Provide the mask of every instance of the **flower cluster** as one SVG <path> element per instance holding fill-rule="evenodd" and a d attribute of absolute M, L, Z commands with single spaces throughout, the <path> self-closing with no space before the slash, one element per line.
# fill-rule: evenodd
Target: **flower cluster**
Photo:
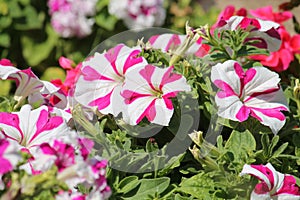
<path fill-rule="evenodd" d="M 122 1 L 116 0 L 110 0 L 109 6 L 109 10 L 110 14 L 114 15 L 123 20 L 127 27 L 132 29 L 145 28 L 156 26 L 161 26 L 164 22 L 166 14 L 163 5 L 163 0 L 151 0 L 147 1 L 139 0 L 126 0 Z"/>
<path fill-rule="evenodd" d="M 168 125 L 173 113 L 173 107 L 171 99 L 175 97 L 179 91 L 188 91 L 191 89 L 182 75 L 174 73 L 172 66 L 163 69 L 149 64 L 143 57 L 139 56 L 142 50 L 138 47 L 130 48 L 122 44 L 120 44 L 104 53 L 96 53 L 93 57 L 88 60 L 83 62 L 82 70 L 82 76 L 80 76 L 76 85 L 75 94 L 75 99 L 84 106 L 91 107 L 96 107 L 102 114 L 112 114 L 117 117 L 122 112 L 124 121 L 132 125 L 136 125 L 145 117 L 151 122 L 162 125 Z"/>
<path fill-rule="evenodd" d="M 92 33 L 92 27 L 95 21 L 87 16 L 94 16 L 96 10 L 96 6 L 97 0 L 87 0 L 89 1 L 81 0 L 76 0 L 72 1 L 66 0 L 49 0 L 48 3 L 49 8 L 49 12 L 51 16 L 51 23 L 55 31 L 65 38 L 74 37 L 84 37 Z"/>

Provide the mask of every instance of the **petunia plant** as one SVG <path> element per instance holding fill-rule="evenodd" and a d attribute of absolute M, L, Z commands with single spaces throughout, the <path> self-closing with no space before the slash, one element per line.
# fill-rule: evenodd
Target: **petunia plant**
<path fill-rule="evenodd" d="M 54 78 L 48 81 L 40 79 L 31 68 L 20 69 L 7 59 L 0 60 L 0 79 L 15 81 L 16 90 L 11 97 L 2 97 L 0 107 L 0 199 L 69 199 L 73 200 L 116 199 L 173 199 L 177 200 L 198 199 L 300 199 L 300 174 L 298 170 L 300 163 L 300 93 L 299 74 L 282 72 L 290 67 L 291 63 L 296 64 L 298 50 L 298 35 L 291 36 L 282 23 L 292 17 L 290 12 L 275 12 L 269 7 L 249 11 L 229 6 L 219 16 L 214 25 L 202 24 L 192 27 L 186 22 L 186 33 L 177 34 L 173 33 L 142 32 L 142 37 L 137 40 L 117 35 L 123 42 L 105 41 L 84 59 L 77 63 L 66 57 L 60 57 L 57 62 L 66 72 L 65 80 Z M 162 23 L 165 15 L 161 1 L 113 1 L 109 2 L 109 11 L 124 21 L 125 25 L 138 28 Z M 82 1 L 49 1 L 50 14 L 57 31 L 64 37 L 76 36 L 81 37 L 91 32 L 91 26 L 79 31 L 71 24 L 54 21 L 61 15 L 78 15 Z M 95 14 L 84 10 L 78 20 L 89 20 L 85 17 Z M 76 13 L 64 13 L 74 8 Z M 136 30 L 132 32 L 135 36 L 141 34 Z M 91 6 L 97 1 L 91 1 Z"/>

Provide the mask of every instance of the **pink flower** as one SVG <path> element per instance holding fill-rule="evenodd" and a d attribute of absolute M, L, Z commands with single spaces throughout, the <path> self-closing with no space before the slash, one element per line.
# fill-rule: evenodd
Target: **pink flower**
<path fill-rule="evenodd" d="M 279 24 L 276 23 L 271 21 L 265 21 L 257 19 L 250 18 L 239 16 L 232 16 L 231 18 L 227 20 L 223 20 L 222 18 L 218 24 L 218 26 L 220 30 L 229 30 L 233 31 L 238 29 L 239 28 L 243 29 L 250 32 L 245 41 L 245 42 L 253 40 L 259 40 L 261 41 L 252 45 L 254 45 L 258 47 L 267 49 L 271 52 L 276 51 L 278 50 L 281 44 L 280 36 L 277 30 L 275 29 L 279 28 Z"/>
<path fill-rule="evenodd" d="M 67 38 L 76 36 L 77 37 L 84 37 L 92 33 L 92 27 L 95 21 L 87 16 L 94 16 L 96 10 L 96 6 L 97 0 L 74 0 L 70 1 L 66 0 L 49 0 L 48 4 L 49 8 L 49 12 L 51 16 L 51 24 L 56 32 L 63 37 Z M 76 23 L 72 22 L 76 21 Z"/>
<path fill-rule="evenodd" d="M 259 179 L 261 182 L 257 184 L 251 194 L 251 200 L 270 200 L 274 199 L 283 200 L 300 200 L 300 193 L 299 188 L 296 184 L 296 180 L 293 176 L 286 174 L 281 173 L 276 171 L 270 163 L 266 165 L 249 165 L 245 164 L 241 173 L 239 174 L 242 175 L 249 174 Z"/>
<path fill-rule="evenodd" d="M 273 21 L 279 23 L 281 23 L 287 20 L 292 18 L 293 16 L 293 14 L 292 13 L 288 11 L 280 12 L 273 12 L 273 10 L 272 6 L 267 6 L 265 7 L 259 8 L 255 10 L 250 10 L 250 14 L 254 16 L 255 17 L 259 18 L 263 20 L 268 20 Z"/>
<path fill-rule="evenodd" d="M 171 98 L 175 98 L 178 92 L 183 91 L 190 91 L 190 87 L 187 83 L 185 78 L 181 75 L 173 72 L 173 67 L 169 67 L 164 69 L 159 68 L 152 65 L 147 65 L 143 68 L 138 70 L 133 70 L 127 73 L 125 79 L 125 83 L 122 89 L 122 95 L 125 99 L 126 108 L 123 113 L 123 117 L 125 121 L 132 125 L 137 125 L 145 116 L 150 122 L 162 125 L 167 126 L 172 116 L 174 111 Z"/>
<path fill-rule="evenodd" d="M 35 99 L 36 95 L 46 95 L 51 94 L 55 92 L 59 89 L 49 82 L 40 80 L 31 70 L 30 68 L 24 70 L 20 70 L 15 67 L 11 66 L 6 66 L 0 65 L 0 79 L 4 79 L 2 80 L 8 79 L 13 80 L 16 82 L 17 88 L 14 97 L 15 100 L 18 101 L 18 107 L 28 96 L 28 100 L 30 104 L 36 103 L 36 102 L 41 99 Z"/>
<path fill-rule="evenodd" d="M 162 34 L 160 35 L 155 35 L 150 38 L 149 41 L 152 47 L 156 49 L 160 49 L 164 52 L 174 52 L 184 41 L 187 36 L 186 35 L 168 34 Z M 186 55 L 194 55 L 198 57 L 202 57 L 208 54 L 209 50 L 210 50 L 210 46 L 206 44 L 202 44 L 202 38 L 199 38 L 196 43 L 195 43 L 186 51 Z"/>
<path fill-rule="evenodd" d="M 142 51 L 138 48 L 130 48 L 122 44 L 120 44 L 105 53 L 99 54 L 100 53 L 95 53 L 94 57 L 88 60 L 83 62 L 82 70 L 82 75 L 80 76 L 76 85 L 74 97 L 78 102 L 87 107 L 96 107 L 101 113 L 106 114 L 110 113 L 116 116 L 121 112 L 124 106 L 122 97 L 120 93 L 125 77 L 126 73 L 132 70 L 137 70 L 147 64 L 146 59 L 137 55 Z"/>
<path fill-rule="evenodd" d="M 238 62 L 230 60 L 212 67 L 211 76 L 212 82 L 220 89 L 215 98 L 216 103 L 218 107 L 218 115 L 224 118 L 242 122 L 246 120 L 251 116 L 259 120 L 263 124 L 270 127 L 273 133 L 277 133 L 283 126 L 285 122 L 285 115 L 280 111 L 288 111 L 287 103 L 279 84 L 280 79 L 278 74 L 263 67 L 257 67 L 251 68 L 245 72 Z"/>
<path fill-rule="evenodd" d="M 263 65 L 268 67 L 273 70 L 279 72 L 287 70 L 290 64 L 294 59 L 294 54 L 299 54 L 300 52 L 300 35 L 298 34 L 291 36 L 290 35 L 284 28 L 279 28 L 278 31 L 281 37 L 282 43 L 279 50 L 275 52 L 271 52 L 270 56 L 265 55 L 261 55 L 253 56 L 250 58 L 257 60 L 259 60 Z"/>
<path fill-rule="evenodd" d="M 5 66 L 13 66 L 13 65 L 10 60 L 4 58 L 0 60 L 0 65 Z"/>
<path fill-rule="evenodd" d="M 238 10 L 237 11 L 233 5 L 228 5 L 219 15 L 217 21 L 212 27 L 213 30 L 217 27 L 220 22 L 220 21 L 225 20 L 229 20 L 230 18 L 231 17 L 236 15 L 238 16 L 242 16 L 246 17 L 247 15 L 247 10 L 245 8 L 241 8 Z"/>
<path fill-rule="evenodd" d="M 20 148 L 19 148 L 17 143 L 13 141 L 10 141 L 6 139 L 2 139 L 1 137 L 0 142 L 0 185 L 0 190 L 3 190 L 5 186 L 4 185 L 2 181 L 2 175 L 3 175 L 13 170 L 14 168 L 21 159 Z"/>
<path fill-rule="evenodd" d="M 116 16 L 117 18 L 122 19 L 128 28 L 136 29 L 139 28 L 145 28 L 155 26 L 161 26 L 164 22 L 166 16 L 166 12 L 163 6 L 163 0 L 150 0 L 146 1 L 140 0 L 121 0 L 123 1 L 115 0 L 111 0 L 109 4 L 109 13 Z"/>
<path fill-rule="evenodd" d="M 38 108 L 32 111 L 30 105 L 24 105 L 19 112 L 9 113 L 4 112 L 0 113 L 0 128 L 2 129 L 2 133 L 6 138 L 17 141 L 20 145 L 30 150 L 31 148 L 36 147 L 41 144 L 45 142 L 49 142 L 50 139 L 55 138 L 63 137 L 65 133 L 69 130 L 63 118 L 58 116 L 51 116 L 51 114 L 48 110 L 48 107 L 44 106 Z"/>

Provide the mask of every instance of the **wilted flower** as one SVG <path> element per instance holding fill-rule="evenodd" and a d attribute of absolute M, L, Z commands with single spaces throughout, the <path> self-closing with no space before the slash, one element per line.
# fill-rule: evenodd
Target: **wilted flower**
<path fill-rule="evenodd" d="M 300 193 L 299 188 L 296 184 L 296 179 L 291 175 L 281 173 L 275 170 L 269 162 L 267 165 L 249 165 L 245 164 L 241 173 L 239 174 L 242 175 L 249 174 L 259 179 L 261 182 L 257 184 L 251 194 L 251 200 L 300 200 Z"/>
<path fill-rule="evenodd" d="M 128 28 L 136 29 L 137 28 L 145 28 L 155 26 L 161 26 L 164 22 L 164 20 L 166 15 L 165 10 L 163 7 L 163 0 L 150 0 L 146 1 L 140 0 L 110 0 L 109 7 L 109 13 L 116 16 L 120 19 L 122 19 Z"/>
<path fill-rule="evenodd" d="M 125 83 L 122 89 L 122 95 L 125 99 L 126 108 L 123 112 L 123 117 L 125 121 L 132 125 L 137 125 L 145 116 L 150 122 L 162 125 L 167 126 L 173 114 L 174 109 L 171 98 L 176 97 L 177 93 L 181 91 L 190 91 L 191 89 L 187 83 L 185 78 L 181 75 L 173 72 L 173 67 L 169 67 L 164 69 L 151 65 L 147 65 L 143 68 L 138 70 L 133 70 L 126 74 L 125 79 Z"/>
<path fill-rule="evenodd" d="M 277 133 L 283 126 L 285 122 L 285 115 L 280 111 L 288 111 L 287 103 L 279 84 L 280 79 L 277 73 L 271 71 L 263 67 L 255 67 L 251 68 L 245 72 L 238 62 L 230 60 L 220 64 L 218 64 L 212 67 L 211 77 L 212 81 L 221 91 L 218 92 L 215 98 L 218 109 L 218 115 L 224 118 L 242 122 L 246 120 L 251 116 L 259 120 L 263 124 L 270 127 L 273 133 Z"/>

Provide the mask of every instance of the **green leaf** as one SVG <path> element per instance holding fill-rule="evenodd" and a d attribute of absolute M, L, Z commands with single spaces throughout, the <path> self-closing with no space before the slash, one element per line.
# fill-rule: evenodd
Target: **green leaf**
<path fill-rule="evenodd" d="M 205 200 L 207 199 L 211 199 L 212 196 L 210 192 L 214 191 L 214 182 L 208 175 L 203 172 L 200 173 L 190 178 L 186 179 L 184 179 L 180 185 L 180 187 L 176 189 L 176 191 L 185 193 L 191 195 L 196 198 Z"/>
<path fill-rule="evenodd" d="M 50 81 L 55 79 L 59 79 L 63 81 L 64 80 L 66 75 L 65 76 L 65 72 L 62 68 L 58 67 L 48 67 L 45 71 L 41 77 L 42 80 Z"/>
<path fill-rule="evenodd" d="M 255 139 L 249 130 L 245 130 L 244 132 L 240 132 L 235 130 L 234 129 L 225 145 L 225 149 L 227 149 L 233 153 L 235 157 L 235 158 L 239 159 L 244 158 L 245 154 L 247 154 L 255 150 L 256 148 L 256 143 Z"/>
<path fill-rule="evenodd" d="M 272 158 L 276 158 L 277 157 L 284 152 L 284 151 L 288 146 L 288 142 L 287 142 L 283 144 L 277 149 L 277 150 L 272 153 Z"/>
<path fill-rule="evenodd" d="M 105 14 L 106 13 L 101 13 L 95 17 L 96 24 L 101 27 L 109 31 L 110 31 L 114 30 L 115 26 L 115 25 L 118 20 L 117 18 L 111 15 Z"/>
<path fill-rule="evenodd" d="M 149 179 L 141 179 L 140 182 L 140 186 L 137 191 L 134 195 L 129 197 L 129 196 L 124 197 L 123 199 L 134 200 L 139 200 L 146 199 L 155 194 L 159 194 L 158 195 L 165 191 L 168 187 L 170 182 L 170 178 L 166 177 L 161 177 L 163 178 Z"/>
<path fill-rule="evenodd" d="M 47 40 L 40 43 L 37 43 L 34 39 L 34 38 L 27 36 L 23 36 L 21 37 L 21 41 L 23 48 L 23 54 L 26 60 L 28 61 L 29 65 L 34 66 L 38 65 L 39 63 L 47 58 L 52 50 L 55 46 L 58 36 L 52 29 L 49 23 L 46 27 L 46 31 L 48 36 Z"/>
<path fill-rule="evenodd" d="M 137 187 L 140 183 L 140 181 L 137 176 L 129 176 L 121 180 L 118 186 L 117 192 L 120 193 L 125 193 L 125 194 Z"/>
<path fill-rule="evenodd" d="M 4 33 L 0 34 L 0 46 L 6 47 L 6 48 L 10 46 L 10 37 L 7 33 Z"/>

